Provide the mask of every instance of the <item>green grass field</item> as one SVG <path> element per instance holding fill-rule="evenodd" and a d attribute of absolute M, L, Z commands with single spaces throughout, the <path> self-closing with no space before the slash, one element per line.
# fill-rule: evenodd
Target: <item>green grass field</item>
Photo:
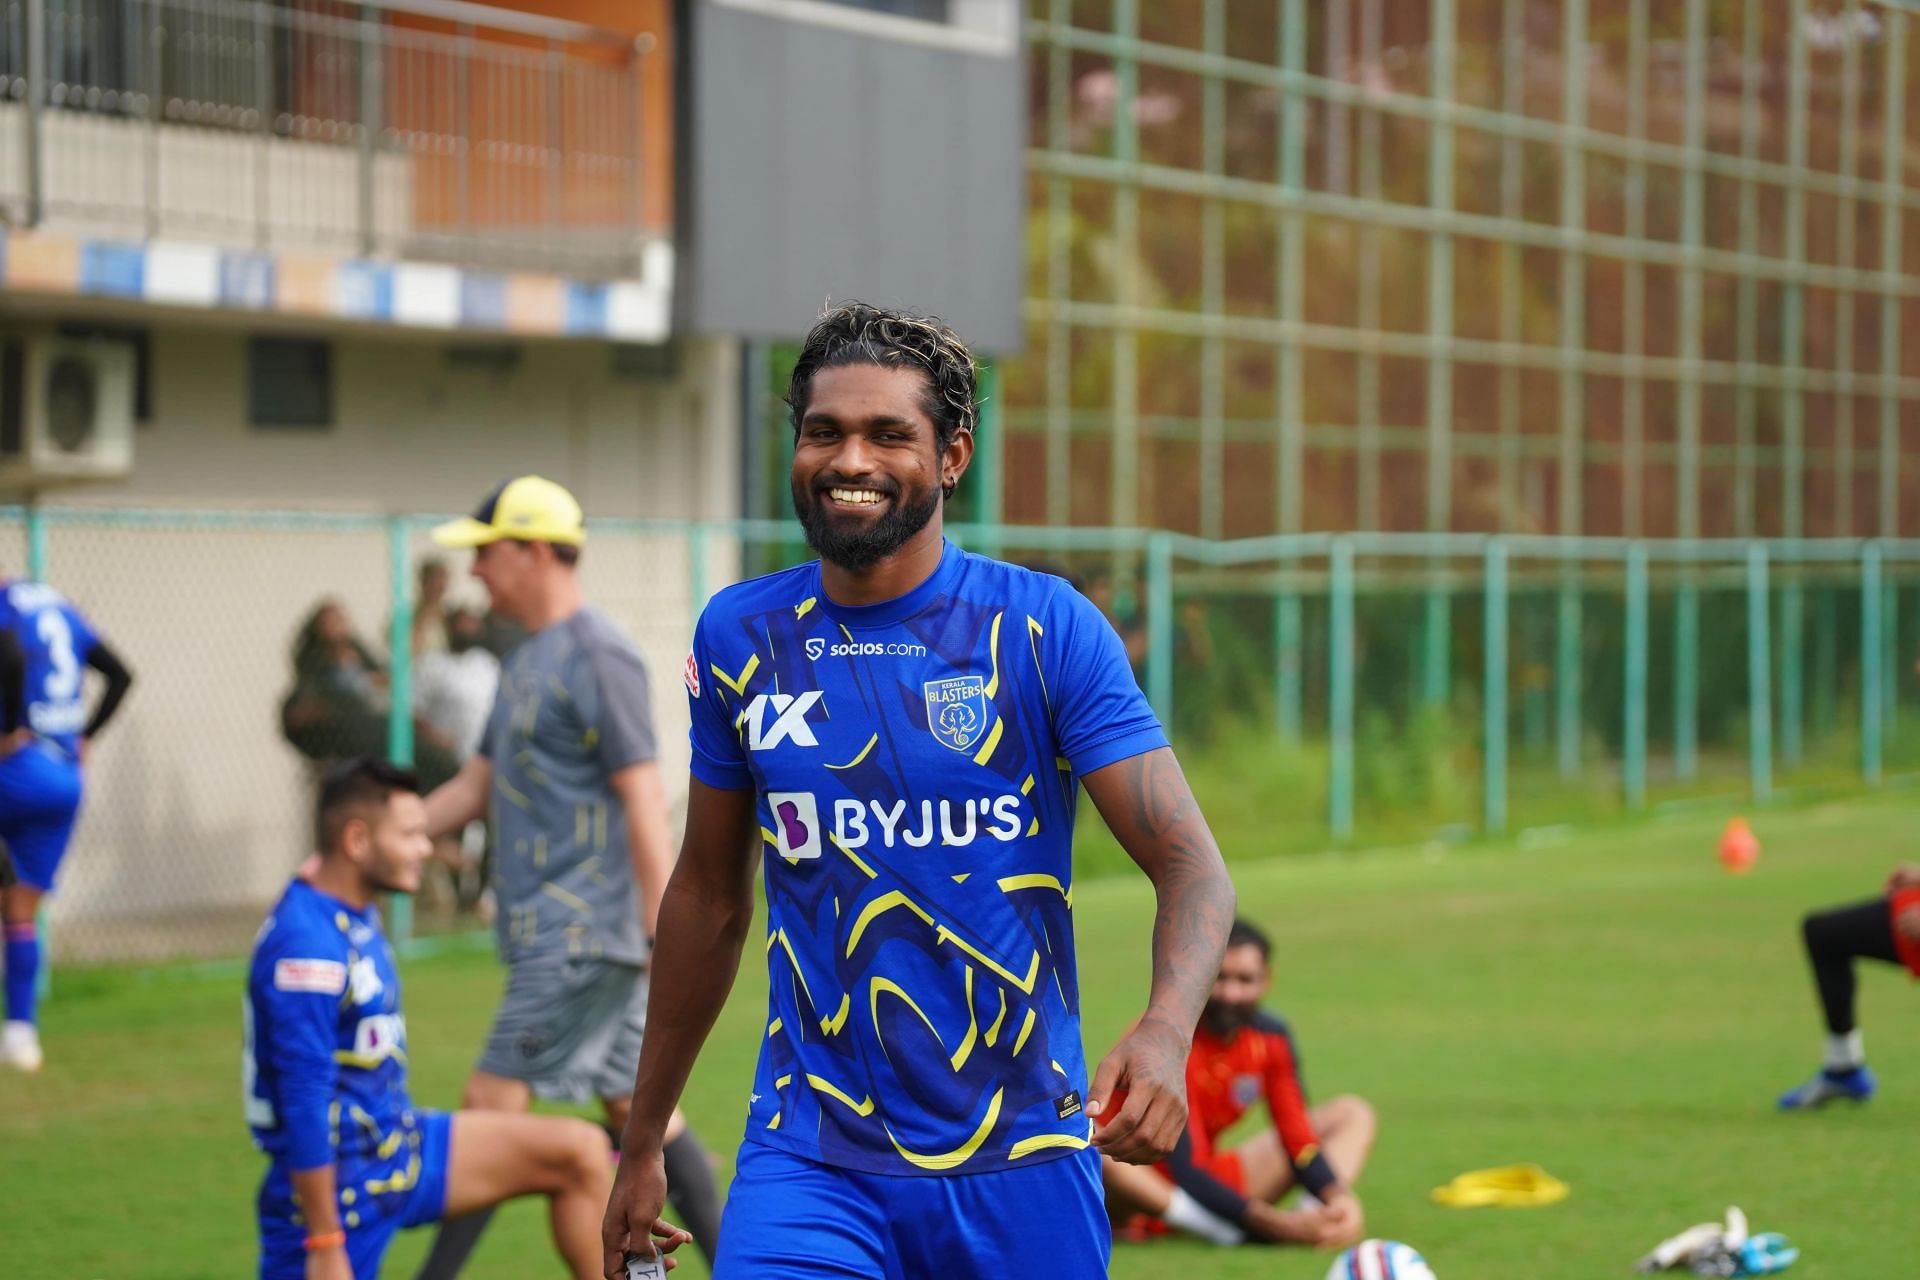
<path fill-rule="evenodd" d="M 1811 1116 L 1776 1116 L 1771 1099 L 1817 1064 L 1820 1032 L 1794 924 L 1807 907 L 1868 895 L 1896 856 L 1913 853 L 1913 797 L 1892 796 L 1761 815 L 1764 857 L 1752 876 L 1724 876 L 1711 853 L 1725 814 L 1591 831 L 1549 848 L 1514 844 L 1309 855 L 1235 865 L 1243 911 L 1270 924 L 1278 940 L 1276 1005 L 1294 1021 L 1314 1091 L 1359 1091 L 1377 1105 L 1383 1134 L 1361 1186 L 1371 1231 L 1418 1244 L 1444 1280 L 1618 1277 L 1659 1237 L 1739 1203 L 1760 1228 L 1786 1231 L 1806 1252 L 1792 1274 L 1812 1280 L 1912 1274 L 1910 1207 L 1920 1183 L 1903 1137 L 1920 1129 L 1920 1023 L 1906 977 L 1884 968 L 1865 974 L 1862 1018 L 1885 1091 L 1869 1108 Z M 44 1031 L 50 1065 L 40 1077 L 0 1079 L 0 1271 L 11 1277 L 237 1277 L 252 1273 L 252 1194 L 262 1168 L 240 1121 L 238 972 L 204 968 L 60 973 Z M 416 1099 L 430 1106 L 453 1102 L 489 1019 L 501 978 L 485 949 L 457 946 L 404 963 Z M 1075 896 L 1088 1043 L 1096 1057 L 1137 1009 L 1145 989 L 1151 898 L 1145 880 L 1125 875 L 1081 882 Z M 697 1070 L 686 1107 L 729 1166 L 760 1027 L 764 977 L 749 968 Z M 1175 1242 L 1117 1248 L 1113 1276 L 1320 1277 L 1329 1259 L 1296 1251 L 1224 1251 Z M 1544 1209 L 1456 1211 L 1432 1206 L 1427 1191 L 1461 1170 L 1533 1159 L 1573 1185 L 1569 1201 Z M 469 1273 L 478 1280 L 558 1274 L 538 1207 L 521 1205 L 500 1216 Z M 416 1231 L 393 1249 L 386 1274 L 409 1278 L 428 1241 Z M 1228 847 L 1248 847 L 1258 832 L 1226 829 Z M 1038 1223 L 1033 1275 L 1045 1266 Z"/>

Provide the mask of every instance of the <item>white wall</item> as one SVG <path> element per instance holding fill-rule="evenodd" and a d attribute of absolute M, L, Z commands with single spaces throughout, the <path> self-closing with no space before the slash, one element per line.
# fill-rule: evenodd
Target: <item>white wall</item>
<path fill-rule="evenodd" d="M 152 332 L 152 419 L 137 431 L 135 473 L 129 482 L 75 489 L 56 496 L 63 503 L 380 511 L 467 511 L 498 480 L 534 469 L 572 488 L 590 515 L 676 517 L 731 515 L 737 507 L 737 356 L 734 343 L 711 339 L 684 342 L 678 375 L 635 380 L 614 378 L 603 343 L 525 343 L 518 365 L 504 374 L 451 364 L 446 357 L 448 345 L 477 339 L 396 330 L 390 335 L 351 331 L 334 338 L 335 426 L 326 430 L 260 429 L 248 423 L 247 332 L 239 328 L 155 327 Z"/>
<path fill-rule="evenodd" d="M 290 644 L 307 611 L 324 595 L 341 598 L 364 637 L 383 653 L 389 612 L 387 540 L 381 529 L 323 531 L 268 522 L 125 524 L 103 510 L 100 523 L 52 522 L 48 577 L 81 605 L 136 671 L 137 685 L 90 766 L 88 802 L 52 915 L 57 949 L 70 960 L 235 949 L 306 850 L 310 783 L 303 760 L 280 738 L 277 708 L 290 683 Z M 571 486 L 592 516 L 727 517 L 737 510 L 737 354 L 726 341 L 688 343 L 678 375 L 630 382 L 612 377 L 601 345 L 529 345 L 518 368 L 501 375 L 447 366 L 443 340 L 345 335 L 336 342 L 336 426 L 327 432 L 262 431 L 248 426 L 245 331 L 169 327 L 153 331 L 153 421 L 140 431 L 130 483 L 57 495 L 60 505 L 260 511 L 465 512 L 501 478 L 533 469 Z M 603 534 L 590 541 L 582 567 L 589 598 L 635 637 L 650 667 L 664 772 L 677 807 L 685 793 L 686 717 L 679 676 L 695 614 L 686 537 Z M 16 527 L 0 526 L 0 574 L 19 573 L 25 549 Z M 717 585 L 732 557 L 717 545 L 710 567 Z"/>

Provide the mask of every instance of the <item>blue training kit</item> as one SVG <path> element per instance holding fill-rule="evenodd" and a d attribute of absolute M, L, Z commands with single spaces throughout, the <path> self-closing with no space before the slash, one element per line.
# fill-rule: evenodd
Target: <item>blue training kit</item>
<path fill-rule="evenodd" d="M 438 1220 L 445 1203 L 451 1116 L 414 1110 L 407 1089 L 405 1028 L 394 956 L 375 909 L 357 910 L 299 880 L 289 886 L 260 933 L 251 962 L 245 1011 L 245 1109 L 255 1142 L 272 1160 L 258 1197 L 263 1280 L 299 1280 L 305 1273 L 306 1221 L 293 1192 L 291 1173 L 335 1164 L 338 1208 L 356 1278 L 377 1276 L 380 1259 L 397 1230 Z"/>
<path fill-rule="evenodd" d="M 1046 1231 L 1049 1271 L 1103 1275 L 1108 1239 L 1088 1116 L 1072 926 L 1072 834 L 1081 776 L 1167 745 L 1112 625 L 1064 580 L 968 553 L 948 543 L 932 577 L 901 598 L 869 606 L 839 606 L 825 596 L 817 562 L 724 589 L 703 611 L 687 667 L 694 776 L 712 788 L 754 792 L 765 855 L 770 1006 L 721 1244 L 722 1275 L 820 1275 L 825 1245 L 796 1237 L 810 1194 L 866 1203 L 817 1224 L 852 1250 L 851 1274 L 870 1274 L 873 1256 L 901 1257 L 898 1231 L 952 1240 L 947 1256 L 978 1256 L 981 1275 L 1030 1269 L 1038 1230 Z"/>

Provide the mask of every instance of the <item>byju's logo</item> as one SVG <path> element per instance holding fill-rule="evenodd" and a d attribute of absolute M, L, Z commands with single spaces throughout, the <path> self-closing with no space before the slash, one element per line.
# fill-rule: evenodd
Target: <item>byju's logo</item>
<path fill-rule="evenodd" d="M 984 677 L 974 675 L 927 682 L 923 686 L 930 731 L 941 743 L 957 751 L 967 751 L 978 741 L 986 726 L 987 719 Z"/>
<path fill-rule="evenodd" d="M 820 826 L 816 799 L 813 794 L 804 792 L 769 792 L 768 801 L 774 823 L 777 849 L 783 857 L 795 861 L 821 858 L 822 852 Z"/>
<path fill-rule="evenodd" d="M 820 691 L 814 690 L 795 695 L 775 693 L 756 695 L 748 705 L 746 712 L 749 746 L 752 751 L 770 750 L 789 738 L 796 746 L 817 747 L 818 743 L 806 719 L 809 710 L 823 698 Z M 766 722 L 769 709 L 775 715 L 770 725 Z"/>

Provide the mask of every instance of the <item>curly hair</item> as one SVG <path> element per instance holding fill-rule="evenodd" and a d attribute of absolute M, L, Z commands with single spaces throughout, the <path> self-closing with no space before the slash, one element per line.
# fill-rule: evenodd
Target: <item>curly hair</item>
<path fill-rule="evenodd" d="M 973 355 L 956 332 L 937 318 L 884 309 L 850 300 L 827 309 L 806 336 L 785 397 L 796 438 L 807 409 L 813 377 L 822 370 L 864 362 L 881 367 L 914 367 L 926 373 L 928 385 L 921 405 L 935 426 L 938 445 L 943 450 L 959 432 L 973 433 L 977 426 L 977 380 Z"/>

